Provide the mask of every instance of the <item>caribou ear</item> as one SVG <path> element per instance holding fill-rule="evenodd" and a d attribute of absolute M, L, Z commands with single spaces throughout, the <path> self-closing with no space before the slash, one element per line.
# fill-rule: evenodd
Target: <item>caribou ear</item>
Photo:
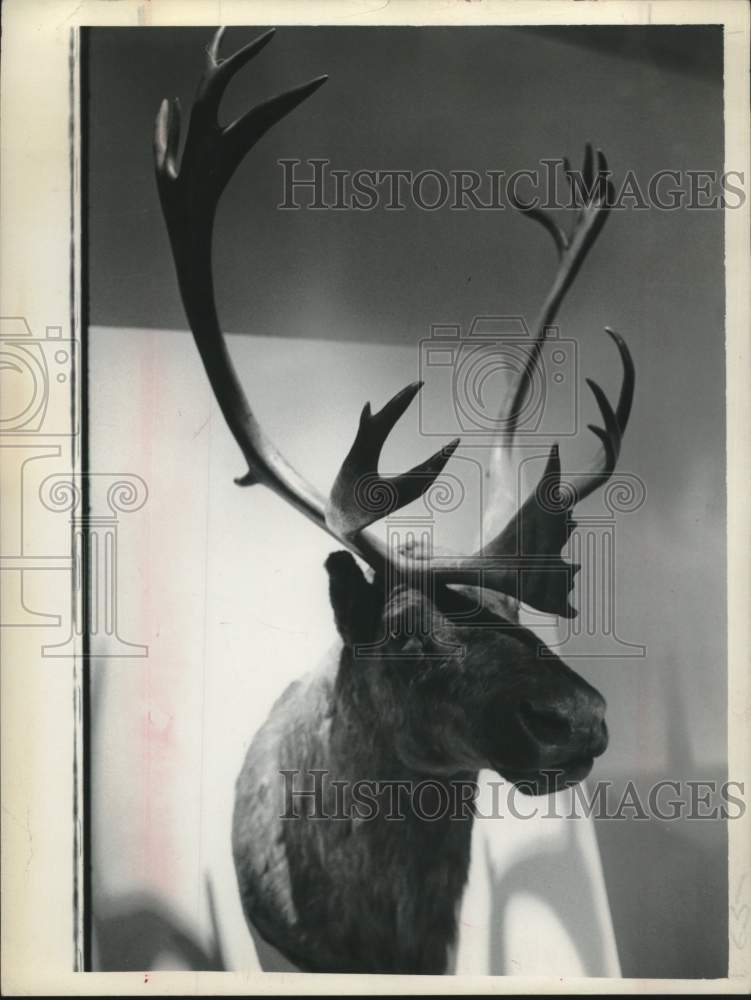
<path fill-rule="evenodd" d="M 337 628 L 344 643 L 350 647 L 358 643 L 372 642 L 376 633 L 381 600 L 380 591 L 374 584 L 369 583 L 352 555 L 346 551 L 338 551 L 331 554 L 326 560 L 325 567 L 329 575 L 329 594 Z"/>

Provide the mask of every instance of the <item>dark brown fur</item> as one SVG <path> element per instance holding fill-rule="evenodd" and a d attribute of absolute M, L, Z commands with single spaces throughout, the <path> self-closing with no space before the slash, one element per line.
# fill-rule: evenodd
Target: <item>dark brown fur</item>
<path fill-rule="evenodd" d="M 466 624 L 461 621 L 472 603 L 458 592 L 445 593 L 439 608 L 419 592 L 400 588 L 385 596 L 380 585 L 368 583 L 349 554 L 337 553 L 328 559 L 332 605 L 344 645 L 317 671 L 288 687 L 251 744 L 237 783 L 233 835 L 234 857 L 245 916 L 262 936 L 299 967 L 310 971 L 444 973 L 456 930 L 456 915 L 469 868 L 472 815 L 426 821 L 406 807 L 403 819 L 386 819 L 388 802 L 381 798 L 375 818 L 359 820 L 346 805 L 343 819 L 313 819 L 310 807 L 297 806 L 293 819 L 284 787 L 312 788 L 311 770 L 326 770 L 321 803 L 329 815 L 337 810 L 331 781 L 432 782 L 473 782 L 479 768 L 489 767 L 535 786 L 542 768 L 560 767 L 561 773 L 605 749 L 604 703 L 598 693 L 555 658 L 540 660 L 538 639 L 515 623 L 499 597 Z M 530 724 L 518 706 L 545 704 L 552 722 L 541 708 Z M 357 644 L 371 643 L 384 636 L 383 645 L 364 654 Z"/>

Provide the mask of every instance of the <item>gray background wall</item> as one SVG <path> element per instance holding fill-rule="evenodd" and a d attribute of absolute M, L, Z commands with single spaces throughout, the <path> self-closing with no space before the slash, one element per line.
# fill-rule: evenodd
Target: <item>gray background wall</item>
<path fill-rule="evenodd" d="M 226 119 L 246 109 L 249 95 L 266 96 L 326 71 L 332 79 L 307 104 L 267 136 L 239 171 L 220 208 L 216 246 L 217 293 L 224 326 L 237 333 L 380 345 L 379 364 L 388 366 L 388 343 L 415 350 L 415 372 L 394 363 L 395 388 L 416 376 L 418 342 L 435 322 L 468 325 L 476 314 L 535 314 L 555 262 L 542 231 L 512 211 L 280 212 L 281 157 L 329 158 L 337 169 L 522 169 L 564 152 L 576 162 L 588 137 L 606 150 L 617 181 L 630 168 L 644 184 L 657 169 L 723 169 L 722 40 L 719 28 L 463 29 L 287 28 L 227 92 Z M 606 322 L 627 335 L 638 367 L 638 395 L 621 463 L 648 487 L 644 506 L 618 521 L 618 629 L 624 639 L 646 645 L 647 657 L 572 661 L 608 698 L 613 742 L 596 775 L 645 788 L 655 779 L 724 778 L 726 765 L 726 679 L 724 578 L 724 328 L 722 216 L 719 211 L 631 211 L 614 212 L 559 317 L 563 335 L 580 339 L 585 369 L 613 392 L 617 382 L 611 349 L 599 332 Z M 154 186 L 149 138 L 158 101 L 177 92 L 188 107 L 207 31 L 123 29 L 90 33 L 89 198 L 90 321 L 98 327 L 184 330 L 184 320 Z M 623 972 L 627 975 L 721 975 L 726 970 L 726 832 L 721 823 L 599 822 L 598 833 Z M 127 371 L 128 339 L 105 330 L 92 337 L 91 380 L 106 403 L 108 383 Z M 91 413 L 92 465 L 108 464 L 118 437 L 137 437 L 149 463 L 143 429 L 108 426 L 101 409 Z M 304 398 L 295 387 L 316 378 L 310 351 L 280 373 L 287 406 Z M 305 436 L 288 429 L 281 443 L 324 488 L 334 470 L 311 467 Z M 368 369 L 348 350 L 340 375 L 361 402 L 371 394 Z M 348 445 L 355 414 L 328 394 L 325 421 Z M 174 371 L 152 370 L 157 400 Z M 252 34 L 237 28 L 224 40 L 228 50 Z M 326 343 L 320 363 L 331 366 L 334 345 Z M 291 561 L 280 540 L 280 572 Z M 298 416 L 302 423 L 319 419 L 310 408 Z M 410 426 L 418 458 L 427 453 Z M 577 446 L 563 453 L 574 464 L 581 453 Z M 148 467 L 146 479 L 157 480 L 160 469 Z M 254 370 L 242 370 L 252 390 Z"/>

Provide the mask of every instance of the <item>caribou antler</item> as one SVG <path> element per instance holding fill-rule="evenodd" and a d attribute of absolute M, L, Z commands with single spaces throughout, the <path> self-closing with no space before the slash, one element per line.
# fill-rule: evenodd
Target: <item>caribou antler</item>
<path fill-rule="evenodd" d="M 537 487 L 501 532 L 484 545 L 475 557 L 504 564 L 514 557 L 520 562 L 519 585 L 515 595 L 537 609 L 573 618 L 577 612 L 568 604 L 568 595 L 580 566 L 566 563 L 558 556 L 575 527 L 571 512 L 576 503 L 608 480 L 616 465 L 633 398 L 635 375 L 630 352 L 620 335 L 605 327 L 619 350 L 624 372 L 618 404 L 614 412 L 602 388 L 591 379 L 586 379 L 601 412 L 604 428 L 588 425 L 601 442 L 601 453 L 588 474 L 576 477 L 576 485 L 562 484 L 558 445 L 552 446 L 544 474 Z M 535 336 L 523 370 L 501 416 L 502 433 L 499 445 L 501 455 L 511 455 L 518 423 L 541 351 L 561 303 L 606 220 L 614 192 L 605 155 L 598 149 L 595 155 L 587 142 L 579 187 L 565 157 L 563 163 L 573 202 L 579 210 L 573 229 L 568 233 L 556 223 L 550 214 L 536 207 L 527 207 L 514 200 L 517 209 L 541 224 L 552 238 L 558 255 L 558 267 L 535 326 Z"/>
<path fill-rule="evenodd" d="M 260 426 L 238 380 L 217 316 L 212 275 L 212 235 L 218 200 L 242 159 L 268 129 L 323 85 L 325 75 L 258 105 L 225 128 L 218 124 L 219 103 L 231 78 L 272 40 L 272 29 L 226 59 L 220 58 L 221 28 L 207 49 L 204 73 L 195 99 L 180 165 L 176 164 L 180 127 L 179 102 L 163 101 L 156 120 L 154 150 L 158 188 L 175 261 L 181 295 L 193 335 L 217 402 L 249 468 L 237 482 L 241 485 L 264 484 L 371 565 L 378 574 L 414 580 L 421 585 L 427 573 L 437 585 L 478 583 L 525 601 L 542 610 L 569 616 L 576 614 L 567 602 L 575 567 L 566 566 L 559 554 L 571 531 L 570 504 L 549 511 L 536 491 L 500 534 L 475 555 L 436 558 L 390 553 L 381 539 L 367 530 L 376 520 L 418 498 L 431 486 L 460 442 L 456 440 L 410 471 L 387 479 L 378 474 L 378 461 L 386 438 L 423 385 L 417 382 L 400 391 L 375 415 L 366 403 L 354 442 L 335 481 L 328 503 L 282 456 Z M 569 237 L 538 209 L 526 212 L 551 232 L 560 256 L 560 267 L 542 311 L 532 355 L 509 408 L 510 439 L 524 399 L 527 378 L 538 358 L 545 332 L 603 222 L 609 188 L 604 158 L 598 153 L 597 197 L 581 209 L 576 231 Z M 592 428 L 603 444 L 604 460 L 586 483 L 588 493 L 613 473 L 630 408 L 633 389 L 633 368 L 627 348 L 619 336 L 611 333 L 619 348 L 626 373 L 619 403 L 614 412 L 599 386 L 590 382 L 603 416 L 604 429 Z M 554 447 L 543 481 L 560 490 L 560 464 Z M 584 173 L 593 180 L 590 149 Z"/>
<path fill-rule="evenodd" d="M 415 382 L 396 394 L 378 413 L 372 414 L 369 402 L 363 408 L 357 435 L 334 483 L 326 513 L 327 524 L 342 538 L 353 539 L 367 526 L 382 518 L 385 514 L 404 506 L 421 496 L 438 476 L 459 444 L 459 438 L 455 439 L 429 459 L 405 473 L 389 478 L 380 477 L 377 470 L 378 461 L 388 435 L 422 387 L 423 382 Z"/>
<path fill-rule="evenodd" d="M 540 223 L 552 237 L 558 254 L 558 268 L 535 326 L 535 338 L 523 372 L 508 402 L 502 425 L 508 436 L 505 444 L 512 446 L 519 415 L 523 407 L 533 371 L 539 363 L 540 353 L 564 296 L 574 280 L 584 260 L 594 243 L 606 220 L 614 193 L 605 156 L 597 149 L 597 173 L 594 169 L 594 156 L 591 144 L 586 143 L 582 174 L 582 189 L 577 185 L 567 159 L 563 160 L 565 173 L 569 183 L 573 202 L 578 206 L 577 218 L 572 231 L 568 233 L 557 224 L 549 213 L 536 207 L 526 207 L 512 197 L 512 204 L 528 217 Z"/>
<path fill-rule="evenodd" d="M 180 125 L 179 101 L 163 101 L 156 120 L 154 150 L 158 190 L 170 238 L 182 299 L 193 335 L 218 404 L 248 464 L 248 472 L 236 481 L 242 486 L 263 483 L 382 573 L 389 561 L 384 543 L 361 530 L 387 512 L 400 508 L 425 492 L 440 472 L 459 441 L 404 475 L 385 480 L 377 476 L 377 461 L 385 439 L 420 387 L 419 383 L 400 392 L 374 417 L 364 409 L 358 436 L 336 482 L 328 507 L 318 492 L 282 456 L 260 426 L 240 384 L 217 318 L 212 273 L 212 245 L 213 225 L 220 196 L 245 155 L 269 129 L 327 81 L 324 75 L 256 106 L 227 127 L 218 125 L 220 101 L 231 78 L 273 39 L 273 28 L 224 60 L 219 55 L 224 28 L 218 29 L 206 53 L 206 66 L 192 110 L 181 163 L 177 165 Z M 375 486 L 394 491 L 393 503 L 386 510 L 357 503 L 362 484 L 375 481 Z"/>
<path fill-rule="evenodd" d="M 574 484 L 562 483 L 558 444 L 552 446 L 545 471 L 538 485 L 504 529 L 477 553 L 477 558 L 507 565 L 515 558 L 520 568 L 518 585 L 512 595 L 541 611 L 547 611 L 570 618 L 577 614 L 567 601 L 574 577 L 580 568 L 578 564 L 567 564 L 558 556 L 576 526 L 570 514 L 575 505 L 607 481 L 615 469 L 633 397 L 634 385 L 634 367 L 630 352 L 620 335 L 606 328 L 619 350 L 624 373 L 618 404 L 615 412 L 601 388 L 592 380 L 586 379 L 599 405 L 605 428 L 589 424 L 589 428 L 602 441 L 602 455 L 600 461 L 582 477 L 577 477 Z"/>

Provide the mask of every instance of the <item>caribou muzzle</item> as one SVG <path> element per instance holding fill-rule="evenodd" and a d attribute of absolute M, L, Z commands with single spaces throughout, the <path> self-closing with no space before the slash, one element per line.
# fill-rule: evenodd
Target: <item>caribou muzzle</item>
<path fill-rule="evenodd" d="M 605 719 L 606 701 L 599 692 L 567 669 L 556 690 L 550 691 L 550 681 L 544 697 L 527 696 L 520 699 L 516 711 L 517 739 L 528 766 L 498 766 L 499 773 L 518 787 L 521 792 L 532 795 L 547 794 L 578 783 L 589 775 L 595 758 L 603 754 L 608 746 L 609 736 Z"/>

